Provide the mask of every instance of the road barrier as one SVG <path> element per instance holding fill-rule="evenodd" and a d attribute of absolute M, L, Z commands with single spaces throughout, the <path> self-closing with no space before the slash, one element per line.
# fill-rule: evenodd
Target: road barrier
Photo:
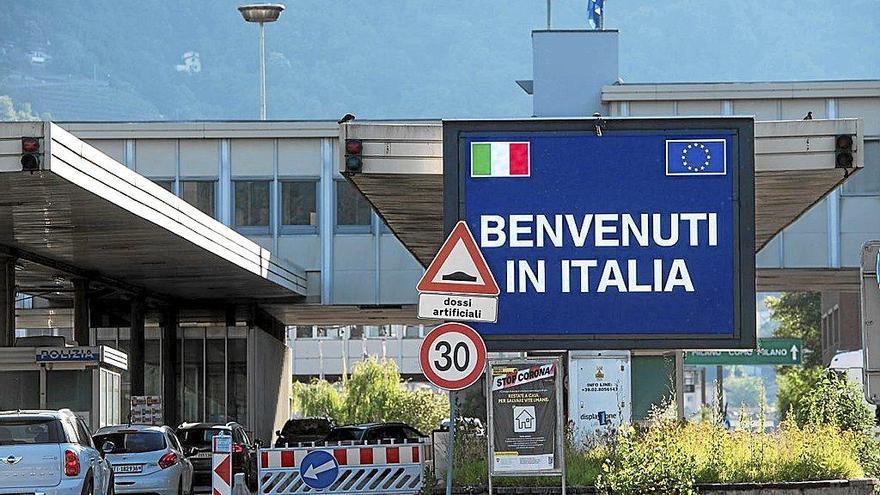
<path fill-rule="evenodd" d="M 258 467 L 259 495 L 285 495 L 307 493 L 346 494 L 350 495 L 369 494 L 420 494 L 425 481 L 426 455 L 430 458 L 430 444 L 426 442 L 415 443 L 395 443 L 314 445 L 293 447 L 260 449 Z"/>

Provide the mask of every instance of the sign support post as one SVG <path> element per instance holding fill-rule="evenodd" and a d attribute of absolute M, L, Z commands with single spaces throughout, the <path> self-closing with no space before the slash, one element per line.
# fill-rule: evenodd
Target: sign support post
<path fill-rule="evenodd" d="M 451 389 L 448 393 L 449 397 L 450 411 L 450 419 L 447 452 L 447 468 L 446 491 L 446 495 L 452 495 L 453 470 L 454 454 L 454 436 L 456 417 L 457 412 L 454 401 L 454 393 Z"/>
<path fill-rule="evenodd" d="M 486 365 L 486 347 L 480 335 L 469 326 L 461 323 L 445 323 L 433 329 L 425 338 L 420 347 L 419 360 L 422 371 L 430 382 L 436 386 L 449 392 L 450 413 L 447 452 L 447 468 L 446 495 L 452 495 L 455 423 L 457 410 L 455 406 L 453 391 L 469 387 L 480 378 Z"/>

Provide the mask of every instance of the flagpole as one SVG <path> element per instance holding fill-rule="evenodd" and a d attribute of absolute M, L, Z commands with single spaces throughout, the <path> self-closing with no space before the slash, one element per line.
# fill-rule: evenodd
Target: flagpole
<path fill-rule="evenodd" d="M 547 10 L 547 16 L 546 20 L 547 28 L 548 31 L 551 30 L 551 0 L 547 0 L 547 7 L 546 12 Z"/>

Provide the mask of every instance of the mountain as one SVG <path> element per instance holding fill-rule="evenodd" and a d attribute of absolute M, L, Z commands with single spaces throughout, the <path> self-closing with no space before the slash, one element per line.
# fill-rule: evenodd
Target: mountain
<path fill-rule="evenodd" d="M 503 117 L 531 115 L 531 101 L 513 81 L 531 78 L 531 30 L 545 28 L 545 2 L 533 0 L 292 0 L 278 22 L 266 26 L 270 119 L 334 119 L 349 111 L 361 118 Z M 238 2 L 223 0 L 79 0 L 75 2 L 0 0 L 0 95 L 8 94 L 17 102 L 31 102 L 35 112 L 63 120 L 256 119 L 258 100 L 258 61 L 257 26 L 244 23 L 236 9 Z M 880 1 L 854 0 L 830 4 L 816 0 L 663 1 L 607 0 L 607 27 L 621 30 L 621 73 L 626 82 L 880 78 Z M 585 28 L 585 1 L 553 0 L 553 28 Z M 590 63 L 587 53 L 571 63 Z"/>

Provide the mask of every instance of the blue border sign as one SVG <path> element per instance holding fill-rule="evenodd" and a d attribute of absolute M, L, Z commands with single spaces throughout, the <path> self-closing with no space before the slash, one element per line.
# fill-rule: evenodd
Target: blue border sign
<path fill-rule="evenodd" d="M 712 118 L 708 119 L 608 119 L 600 136 L 593 119 L 578 120 L 482 121 L 444 121 L 445 221 L 447 232 L 458 219 L 467 221 L 501 289 L 497 323 L 474 324 L 492 350 L 535 348 L 720 348 L 751 347 L 755 344 L 753 119 L 747 118 Z"/>

